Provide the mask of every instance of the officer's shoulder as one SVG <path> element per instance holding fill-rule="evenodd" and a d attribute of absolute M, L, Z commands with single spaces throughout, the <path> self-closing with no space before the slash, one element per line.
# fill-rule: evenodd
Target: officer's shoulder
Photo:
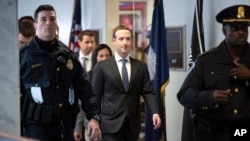
<path fill-rule="evenodd" d="M 58 41 L 58 48 L 60 51 L 67 52 L 73 55 L 73 51 L 68 47 L 66 46 L 68 45 L 66 45 L 62 42 L 59 40 Z"/>
<path fill-rule="evenodd" d="M 26 44 L 24 45 L 19 48 L 19 52 L 21 52 L 29 48 L 30 46 L 30 44 Z"/>
<path fill-rule="evenodd" d="M 201 58 L 209 56 L 215 53 L 217 49 L 218 48 L 211 48 L 211 49 L 199 55 L 197 58 Z"/>

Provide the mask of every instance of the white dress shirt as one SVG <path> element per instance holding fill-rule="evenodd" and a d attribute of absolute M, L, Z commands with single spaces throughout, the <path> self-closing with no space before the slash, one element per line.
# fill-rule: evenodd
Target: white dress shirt
<path fill-rule="evenodd" d="M 92 59 L 91 61 L 92 56 L 92 52 L 87 55 L 83 55 L 80 50 L 79 52 L 79 57 L 78 58 L 82 66 L 83 66 L 83 58 L 85 57 L 86 58 L 85 63 L 86 63 L 85 66 L 87 68 L 85 68 L 87 72 L 91 71 L 92 65 Z"/>
<path fill-rule="evenodd" d="M 123 58 L 122 58 L 115 52 L 114 56 L 118 67 L 121 78 L 122 80 L 122 61 L 121 61 Z M 124 58 L 125 59 L 127 60 L 126 65 L 127 70 L 128 74 L 128 78 L 130 82 L 131 70 L 131 65 L 129 56 L 128 56 Z"/>

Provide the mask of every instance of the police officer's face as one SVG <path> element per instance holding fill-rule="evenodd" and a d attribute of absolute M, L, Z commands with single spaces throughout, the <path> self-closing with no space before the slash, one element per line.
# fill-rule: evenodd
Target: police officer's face
<path fill-rule="evenodd" d="M 81 52 L 85 55 L 87 55 L 95 49 L 96 47 L 95 37 L 93 36 L 84 35 L 82 38 L 82 40 L 78 40 L 78 43 L 80 47 Z"/>
<path fill-rule="evenodd" d="M 55 11 L 42 11 L 38 13 L 38 17 L 36 22 L 34 24 L 36 31 L 37 34 L 40 39 L 46 41 L 50 41 L 54 39 L 56 35 L 57 26 L 56 15 Z"/>
<path fill-rule="evenodd" d="M 226 42 L 232 46 L 233 47 L 242 46 L 246 45 L 248 36 L 248 26 L 246 25 L 230 25 L 228 24 L 223 27 L 223 32 L 225 36 L 226 40 Z"/>

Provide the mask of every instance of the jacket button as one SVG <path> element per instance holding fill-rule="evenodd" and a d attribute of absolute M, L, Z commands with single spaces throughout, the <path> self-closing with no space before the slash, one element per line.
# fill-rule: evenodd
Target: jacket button
<path fill-rule="evenodd" d="M 60 109 L 63 105 L 61 102 L 59 105 Z"/>
<path fill-rule="evenodd" d="M 207 110 L 209 108 L 207 106 L 203 106 L 202 108 L 203 110 Z"/>
<path fill-rule="evenodd" d="M 235 93 L 238 93 L 239 91 L 238 87 L 237 89 L 236 87 L 234 90 Z"/>
<path fill-rule="evenodd" d="M 233 112 L 234 114 L 238 114 L 238 110 L 236 109 L 234 109 Z"/>
<path fill-rule="evenodd" d="M 60 68 L 58 66 L 56 70 L 59 71 L 60 71 Z"/>

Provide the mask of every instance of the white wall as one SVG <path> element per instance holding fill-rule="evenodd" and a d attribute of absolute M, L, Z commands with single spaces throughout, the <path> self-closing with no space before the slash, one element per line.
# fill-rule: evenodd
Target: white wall
<path fill-rule="evenodd" d="M 165 99 L 166 103 L 167 139 L 169 141 L 180 141 L 181 139 L 182 118 L 183 114 L 183 107 L 177 102 L 176 95 L 179 89 L 187 74 L 187 71 L 170 71 L 170 82 L 166 90 L 166 95 Z M 250 5 L 250 0 L 204 0 L 203 13 L 204 25 L 205 39 L 205 43 L 206 49 L 212 48 L 224 39 L 221 30 L 221 25 L 217 23 L 215 19 L 215 15 L 221 10 L 230 5 L 239 4 L 246 4 Z M 191 35 L 193 18 L 194 10 L 195 0 L 163 0 L 164 4 L 165 16 L 165 20 L 166 26 L 178 26 L 185 25 L 186 27 L 185 41 L 184 42 L 186 49 L 186 53 L 188 54 L 191 42 Z M 41 0 L 37 1 L 23 0 L 19 0 L 18 13 L 20 17 L 26 15 L 33 15 L 34 10 L 38 5 L 47 3 L 53 5 L 57 11 L 58 21 L 60 28 L 60 33 L 59 38 L 66 44 L 68 44 L 69 32 L 71 26 L 72 16 L 72 0 Z M 82 0 L 82 22 L 83 28 L 102 29 L 102 42 L 106 42 L 106 17 L 105 13 L 106 9 L 105 0 Z M 147 1 L 152 4 L 152 0 L 144 0 Z M 186 60 L 187 60 L 188 56 L 186 54 Z M 133 0 L 138 1 L 140 0 Z"/>

